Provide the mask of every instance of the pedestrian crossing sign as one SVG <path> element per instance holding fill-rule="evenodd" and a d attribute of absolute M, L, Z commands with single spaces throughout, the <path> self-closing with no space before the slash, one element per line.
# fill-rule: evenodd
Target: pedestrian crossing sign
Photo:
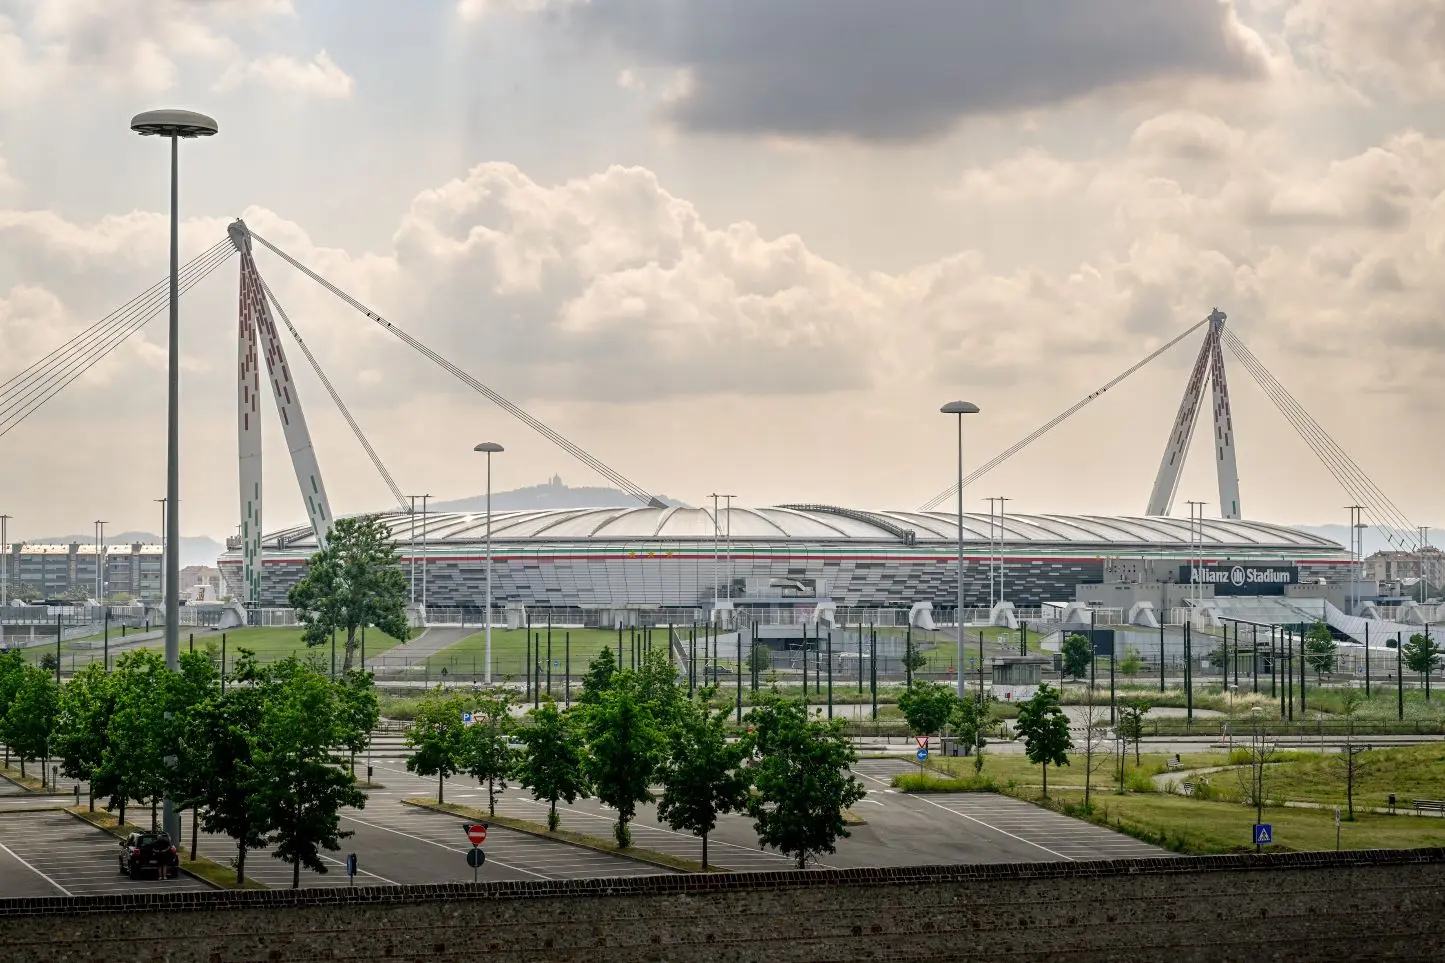
<path fill-rule="evenodd" d="M 1254 824 L 1254 841 L 1256 845 L 1272 845 L 1272 824 Z"/>

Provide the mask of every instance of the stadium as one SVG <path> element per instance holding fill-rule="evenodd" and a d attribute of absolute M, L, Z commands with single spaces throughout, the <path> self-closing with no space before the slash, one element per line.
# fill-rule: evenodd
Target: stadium
<path fill-rule="evenodd" d="M 860 511 L 820 504 L 712 511 L 682 506 L 494 512 L 491 521 L 493 607 L 520 606 L 599 613 L 627 609 L 706 610 L 716 595 L 736 606 L 808 606 L 827 599 L 840 607 L 887 608 L 930 602 L 939 610 L 957 606 L 957 525 L 953 513 Z M 964 514 L 965 605 L 983 608 L 1002 598 L 1023 609 L 1075 598 L 1078 586 L 1129 579 L 1127 572 L 1153 570 L 1163 582 L 1187 581 L 1192 562 L 1207 574 L 1220 566 L 1289 571 L 1288 582 L 1325 578 L 1351 562 L 1348 552 L 1333 541 L 1278 525 L 1243 520 L 1010 514 L 1003 518 Z M 483 513 L 392 513 L 378 516 L 390 527 L 419 601 L 430 609 L 482 607 L 485 596 L 487 516 Z M 285 606 L 287 590 L 300 578 L 318 543 L 309 524 L 262 537 L 260 606 Z M 241 544 L 236 538 L 219 562 L 229 585 L 241 585 Z"/>

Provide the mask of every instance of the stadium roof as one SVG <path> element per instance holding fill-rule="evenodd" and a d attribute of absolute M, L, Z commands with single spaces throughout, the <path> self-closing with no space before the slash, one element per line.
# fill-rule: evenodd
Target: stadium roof
<path fill-rule="evenodd" d="M 570 509 L 492 512 L 493 541 L 711 541 L 716 530 L 736 541 L 816 541 L 853 540 L 895 542 L 911 537 L 918 543 L 956 542 L 959 533 L 952 512 L 875 512 L 820 505 L 721 509 L 715 530 L 712 510 L 687 507 Z M 1007 514 L 1002 523 L 1005 543 L 1045 547 L 1078 544 L 1169 548 L 1197 543 L 1203 548 L 1236 547 L 1338 552 L 1345 550 L 1331 540 L 1283 526 L 1261 522 L 1207 518 L 1193 526 L 1188 519 L 1161 517 Z M 437 512 L 426 515 L 393 512 L 380 514 L 399 540 L 421 539 L 424 522 L 430 544 L 460 543 L 476 544 L 485 538 L 487 516 L 480 512 Z M 964 542 L 986 545 L 996 539 L 997 522 L 986 515 L 964 513 Z M 309 526 L 269 534 L 264 541 L 266 549 L 315 547 Z"/>

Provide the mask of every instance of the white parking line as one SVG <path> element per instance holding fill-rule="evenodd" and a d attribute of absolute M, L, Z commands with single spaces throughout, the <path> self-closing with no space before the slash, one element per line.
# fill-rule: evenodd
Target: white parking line
<path fill-rule="evenodd" d="M 454 847 L 385 826 L 358 819 L 352 816 L 343 815 L 340 818 L 349 820 L 365 826 L 388 832 L 441 848 L 447 851 L 466 854 L 467 850 Z M 542 879 L 550 879 L 551 877 L 493 859 L 492 860 L 496 865 Z"/>
<path fill-rule="evenodd" d="M 12 850 L 0 842 L 0 850 L 3 850 L 16 860 L 31 870 L 66 896 L 72 896 L 73 894 L 33 865 L 20 857 Z"/>
<path fill-rule="evenodd" d="M 1075 861 L 1073 858 L 993 825 L 968 814 L 942 805 L 919 795 L 911 796 L 919 801 L 970 820 L 982 826 L 1039 849 L 1066 861 Z M 864 778 L 874 779 L 874 781 L 883 782 L 875 777 L 865 775 Z"/>

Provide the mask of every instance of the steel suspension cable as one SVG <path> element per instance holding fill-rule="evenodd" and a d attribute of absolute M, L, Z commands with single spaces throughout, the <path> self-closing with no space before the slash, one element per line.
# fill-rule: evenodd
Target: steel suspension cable
<path fill-rule="evenodd" d="M 56 392 L 55 385 L 65 386 L 109 351 L 165 308 L 169 298 L 169 288 L 164 288 L 138 302 L 97 336 L 72 348 L 40 372 L 18 385 L 0 400 L 4 406 L 0 410 L 0 423 L 15 412 L 24 411 L 38 398 L 42 403 Z M 229 255 L 223 250 L 219 250 L 197 265 L 192 265 L 181 274 L 181 283 L 191 283 L 215 269 Z"/>
<path fill-rule="evenodd" d="M 148 303 L 130 315 L 128 323 L 112 332 L 99 342 L 74 355 L 65 368 L 9 404 L 6 408 L 0 411 L 0 438 L 7 434 L 126 340 L 144 327 L 168 306 L 168 294 L 154 303 Z M 182 293 L 188 291 L 229 259 L 229 253 L 222 251 L 200 265 L 193 266 L 189 274 L 181 273 L 179 289 Z"/>
<path fill-rule="evenodd" d="M 1292 396 L 1264 365 L 1236 336 L 1231 344 L 1231 350 L 1256 380 L 1286 418 L 1327 467 L 1334 466 L 1332 470 L 1349 495 L 1370 501 L 1369 508 L 1382 520 L 1413 532 L 1413 527 L 1403 513 Z"/>
<path fill-rule="evenodd" d="M 1417 536 L 1417 530 L 1408 518 L 1312 416 L 1300 404 L 1238 337 L 1226 331 L 1226 344 L 1286 419 L 1335 478 L 1347 494 L 1364 502 L 1375 516 L 1389 541 L 1394 545 L 1397 535 L 1403 544 L 1412 545 Z"/>
<path fill-rule="evenodd" d="M 143 311 L 158 297 L 168 297 L 168 278 L 160 280 L 133 299 L 92 325 L 78 333 L 43 357 L 0 384 L 0 399 L 7 397 L 64 363 L 64 359 L 76 351 L 83 351 L 86 344 L 104 336 L 124 324 L 139 311 Z M 187 262 L 182 269 L 182 278 L 203 262 L 207 261 L 228 243 L 223 241 Z"/>
<path fill-rule="evenodd" d="M 282 321 L 325 388 L 333 402 L 341 413 L 384 481 L 390 489 L 403 513 L 408 510 L 406 498 L 333 385 L 304 341 L 267 283 L 257 275 L 264 295 Z"/>
<path fill-rule="evenodd" d="M 1075 414 L 1183 340 L 1209 322 L 1207 318 L 1192 326 L 1135 364 L 1016 443 L 964 477 L 963 482 L 966 486 L 978 480 L 1069 419 Z M 959 486 L 956 482 L 921 506 L 921 511 L 931 511 L 958 493 Z"/>
<path fill-rule="evenodd" d="M 423 343 L 408 334 L 284 251 L 254 232 L 248 232 L 249 236 L 406 344 L 514 416 L 626 492 L 651 507 L 665 507 L 665 503 L 602 462 Z"/>

